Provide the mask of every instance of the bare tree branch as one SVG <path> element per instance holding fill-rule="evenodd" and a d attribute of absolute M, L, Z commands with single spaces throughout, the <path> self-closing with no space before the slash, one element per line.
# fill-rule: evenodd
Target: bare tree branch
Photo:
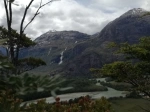
<path fill-rule="evenodd" d="M 32 23 L 32 22 L 39 13 L 40 15 L 39 10 L 46 5 L 48 5 L 48 4 L 53 2 L 54 1 L 61 1 L 59 0 L 52 0 L 42 5 L 42 0 L 41 0 L 40 5 L 34 15 L 26 26 L 24 27 L 23 32 L 24 32 L 26 28 L 27 28 L 30 23 Z"/>
<path fill-rule="evenodd" d="M 42 4 L 42 0 L 41 0 L 39 8 L 37 10 L 32 18 L 26 26 L 24 27 L 23 32 L 24 32 L 27 27 L 35 18 L 39 13 L 40 8 Z"/>
<path fill-rule="evenodd" d="M 23 32 L 23 24 L 26 17 L 27 12 L 29 8 L 33 2 L 35 0 L 31 0 L 30 2 L 26 7 L 23 17 L 21 21 L 20 30 L 20 34 L 24 33 Z M 21 36 L 22 36 L 22 35 L 21 34 Z"/>
<path fill-rule="evenodd" d="M 13 64 L 14 62 L 14 49 L 13 43 L 12 39 L 13 41 L 12 37 L 11 32 L 12 34 L 11 30 L 12 30 L 11 26 L 12 22 L 12 9 L 11 4 L 12 6 L 11 2 L 9 2 L 6 0 L 4 0 L 4 4 L 5 8 L 7 21 L 8 33 L 9 37 L 8 35 L 9 41 L 9 45 L 8 46 L 10 50 L 10 55 L 11 57 L 10 58 Z"/>
<path fill-rule="evenodd" d="M 10 31 L 11 33 L 11 29 L 12 19 L 12 11 L 11 2 L 9 2 L 9 23 Z"/>
<path fill-rule="evenodd" d="M 37 9 L 35 13 L 31 19 L 25 26 L 24 28 L 24 22 L 26 18 L 28 11 L 32 4 L 35 0 L 30 0 L 30 1 L 27 5 L 23 13 L 23 14 L 20 25 L 20 31 L 19 35 L 16 40 L 14 39 L 16 38 L 12 37 L 12 25 L 11 27 L 12 23 L 12 5 L 17 5 L 17 6 L 19 5 L 14 3 L 15 0 L 3 0 L 4 4 L 4 9 L 5 7 L 7 21 L 8 33 L 8 47 L 11 61 L 16 67 L 18 63 L 19 51 L 21 47 L 21 39 L 23 38 L 25 29 L 29 26 L 30 22 L 31 24 L 32 22 L 39 13 L 39 10 L 46 5 L 54 1 L 61 1 L 59 0 L 51 0 L 44 4 L 42 4 L 42 1 L 44 0 L 41 0 L 40 5 Z M 16 46 L 14 49 L 14 40 L 16 43 L 15 42 Z"/>
<path fill-rule="evenodd" d="M 20 36 L 17 41 L 16 55 L 15 60 L 16 58 L 16 65 L 18 60 L 19 54 L 19 50 L 20 46 L 19 43 L 20 45 L 20 40 L 23 34 L 23 24 L 26 17 L 27 12 L 29 8 L 33 2 L 35 0 L 31 0 L 27 6 L 26 6 L 23 17 L 21 21 L 20 28 Z"/>
<path fill-rule="evenodd" d="M 9 23 L 9 13 L 7 8 L 8 4 L 7 4 L 6 0 L 3 0 L 4 2 L 5 9 L 6 13 L 7 23 Z M 10 24 L 7 24 L 7 28 L 8 26 Z"/>
<path fill-rule="evenodd" d="M 46 5 L 54 1 L 60 1 L 58 0 L 52 0 L 42 5 L 42 0 L 41 0 L 39 8 L 37 10 L 32 18 L 27 25 L 23 28 L 23 24 L 27 14 L 27 12 L 29 8 L 33 2 L 35 0 L 31 0 L 29 4 L 27 5 L 22 19 L 20 27 L 20 36 L 18 40 L 17 50 L 16 55 L 16 62 L 18 59 L 19 51 L 20 45 L 19 47 L 20 40 L 22 36 L 22 35 L 27 27 L 28 27 L 29 24 L 32 23 L 32 22 L 39 13 L 39 10 Z"/>

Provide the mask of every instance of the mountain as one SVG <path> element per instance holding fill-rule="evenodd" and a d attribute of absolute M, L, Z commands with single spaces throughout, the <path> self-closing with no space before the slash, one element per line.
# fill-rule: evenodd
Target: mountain
<path fill-rule="evenodd" d="M 25 49 L 21 50 L 20 54 L 20 58 L 30 57 L 30 56 L 34 57 L 41 58 L 46 62 L 47 66 L 44 66 L 33 70 L 34 72 L 41 73 L 45 72 L 45 73 L 49 74 L 50 72 L 54 72 L 56 68 L 57 69 L 60 68 L 63 63 L 63 56 L 64 52 L 73 48 L 78 44 L 82 43 L 90 39 L 90 35 L 85 34 L 77 31 L 49 31 L 36 38 L 35 41 L 37 44 L 33 47 L 32 47 Z"/>
<path fill-rule="evenodd" d="M 28 57 L 31 56 L 41 58 L 47 63 L 47 66 L 42 66 L 35 69 L 29 72 L 35 73 L 55 75 L 56 74 L 61 74 L 69 77 L 78 76 L 90 76 L 91 74 L 89 69 L 92 68 L 99 68 L 103 66 L 104 64 L 112 62 L 118 59 L 121 59 L 119 55 L 114 54 L 114 49 L 108 49 L 107 47 L 108 43 L 113 41 L 119 43 L 125 42 L 129 42 L 131 44 L 137 43 L 139 39 L 140 38 L 146 36 L 150 36 L 150 12 L 140 8 L 135 8 L 133 9 L 128 11 L 119 17 L 107 24 L 100 32 L 93 35 L 88 35 L 80 32 L 74 31 L 49 31 L 38 37 L 35 41 L 38 44 L 33 47 L 28 48 L 26 49 L 22 49 L 20 53 L 20 58 Z"/>
<path fill-rule="evenodd" d="M 132 44 L 133 43 L 137 43 L 140 37 L 146 36 L 150 36 L 150 12 L 147 11 L 143 9 L 139 8 L 135 8 L 133 9 L 128 11 L 124 14 L 122 15 L 118 18 L 111 22 L 107 25 L 105 27 L 100 33 L 99 35 L 100 41 L 104 42 L 107 41 L 114 41 L 119 43 L 122 42 L 128 42 Z"/>
<path fill-rule="evenodd" d="M 63 73 L 65 74 L 72 75 L 90 75 L 90 73 L 89 69 L 92 68 L 99 68 L 103 66 L 104 64 L 109 63 L 121 58 L 120 56 L 116 55 L 113 54 L 113 50 L 107 49 L 107 47 L 108 43 L 113 41 L 114 42 L 120 43 L 127 42 L 131 44 L 137 43 L 139 39 L 140 38 L 146 36 L 150 36 L 150 12 L 140 8 L 135 8 L 133 9 L 128 11 L 122 15 L 118 18 L 117 18 L 113 21 L 107 24 L 102 31 L 98 34 L 96 34 L 95 38 L 92 38 L 83 43 L 77 45 L 72 49 L 70 51 L 66 51 L 64 54 L 64 60 L 69 60 L 66 66 L 62 69 L 67 71 Z M 76 52 L 76 51 L 80 51 L 81 52 Z"/>
<path fill-rule="evenodd" d="M 89 37 L 89 35 L 76 31 L 49 31 L 43 34 L 39 37 L 35 39 L 35 42 L 39 43 L 43 42 L 47 43 L 45 42 L 50 42 L 56 40 L 68 40 L 69 42 L 72 41 L 70 42 L 74 41 L 75 42 L 79 40 L 83 40 L 81 41 L 88 39 Z"/>
<path fill-rule="evenodd" d="M 28 55 L 28 53 L 25 52 L 29 52 L 29 57 L 30 56 L 48 55 L 54 50 L 57 51 L 55 50 L 62 52 L 64 50 L 66 50 L 72 48 L 77 44 L 85 41 L 89 39 L 90 37 L 91 36 L 77 31 L 49 31 L 45 33 L 40 36 L 34 40 L 37 43 L 36 46 L 28 48 L 27 49 L 22 51 L 20 55 L 22 56 L 20 57 L 27 57 Z"/>

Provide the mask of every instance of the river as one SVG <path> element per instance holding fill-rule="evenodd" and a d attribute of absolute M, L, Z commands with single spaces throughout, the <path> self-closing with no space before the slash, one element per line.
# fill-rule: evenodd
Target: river
<path fill-rule="evenodd" d="M 103 96 L 107 98 L 114 97 L 121 97 L 119 96 L 125 97 L 126 93 L 125 95 L 126 91 L 119 91 L 109 87 L 107 87 L 108 89 L 108 91 L 103 91 L 89 92 L 85 92 L 71 93 L 60 95 L 57 96 L 60 97 L 61 101 L 65 101 L 71 99 L 77 98 L 81 96 L 86 96 L 87 95 L 91 96 L 92 99 L 98 99 L 102 97 Z M 55 102 L 55 101 L 54 97 L 49 97 L 45 98 L 46 100 L 46 102 L 51 103 Z M 105 79 L 103 78 L 100 79 L 98 79 L 96 80 L 105 81 Z M 31 102 L 35 102 L 38 100 L 33 100 L 35 101 L 29 101 L 29 104 Z M 97 85 L 100 85 L 100 83 L 97 83 Z"/>

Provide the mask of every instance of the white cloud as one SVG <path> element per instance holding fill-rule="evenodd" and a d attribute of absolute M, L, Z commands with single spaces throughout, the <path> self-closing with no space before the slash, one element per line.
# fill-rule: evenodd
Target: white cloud
<path fill-rule="evenodd" d="M 54 30 L 54 29 L 59 31 L 64 30 L 75 30 L 86 33 L 91 34 L 93 34 L 100 31 L 108 22 L 118 17 L 122 14 L 128 10 L 132 8 L 138 8 L 140 7 L 145 9 L 150 10 L 149 5 L 150 7 L 150 0 L 132 0 L 132 3 L 131 0 L 60 0 L 62 1 L 55 2 L 42 8 L 40 11 L 40 13 L 35 19 L 32 24 L 28 27 L 25 33 L 29 36 L 33 38 L 35 38 L 41 34 L 46 32 L 49 30 Z M 19 29 L 19 24 L 21 20 L 24 9 L 27 4 L 31 0 L 14 0 L 16 1 L 14 2 L 19 4 L 18 8 L 17 6 L 13 6 L 14 10 L 13 9 L 14 15 L 13 28 Z M 36 0 L 33 4 L 31 9 L 29 11 L 26 21 L 30 20 L 36 10 L 36 6 L 37 8 L 41 0 Z M 0 9 L 2 13 L 0 13 L 0 24 L 6 26 L 6 19 L 4 13 L 3 1 L 1 0 L 0 3 Z M 43 0 L 43 3 L 45 3 L 49 0 Z"/>

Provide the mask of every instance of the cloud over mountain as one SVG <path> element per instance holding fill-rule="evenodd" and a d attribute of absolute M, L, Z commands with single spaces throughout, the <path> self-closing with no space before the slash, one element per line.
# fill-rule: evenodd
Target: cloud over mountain
<path fill-rule="evenodd" d="M 150 1 L 148 0 L 133 0 L 132 2 L 129 0 L 124 1 L 122 0 L 108 0 L 110 1 L 102 0 L 60 0 L 62 1 L 53 2 L 53 3 L 46 6 L 40 10 L 40 14 L 36 18 L 32 24 L 27 28 L 26 32 L 31 38 L 35 38 L 41 34 L 48 31 L 49 30 L 59 30 L 57 31 L 66 30 L 75 30 L 90 34 L 93 34 L 100 31 L 106 24 L 126 11 L 132 8 L 141 7 L 148 10 L 150 9 L 148 6 L 150 6 Z M 18 29 L 19 29 L 19 24 L 21 20 L 24 9 L 26 5 L 30 0 L 23 1 L 17 0 L 14 2 L 19 4 L 19 6 L 13 6 L 14 10 L 13 11 L 13 28 Z M 31 19 L 38 6 L 40 2 L 40 0 L 36 0 L 29 11 L 27 16 L 26 23 Z M 3 1 L 0 1 L 0 9 L 2 13 L 0 15 L 0 25 L 2 25 L 6 26 L 6 19 L 4 13 Z M 45 3 L 49 0 L 43 0 L 43 3 Z"/>

